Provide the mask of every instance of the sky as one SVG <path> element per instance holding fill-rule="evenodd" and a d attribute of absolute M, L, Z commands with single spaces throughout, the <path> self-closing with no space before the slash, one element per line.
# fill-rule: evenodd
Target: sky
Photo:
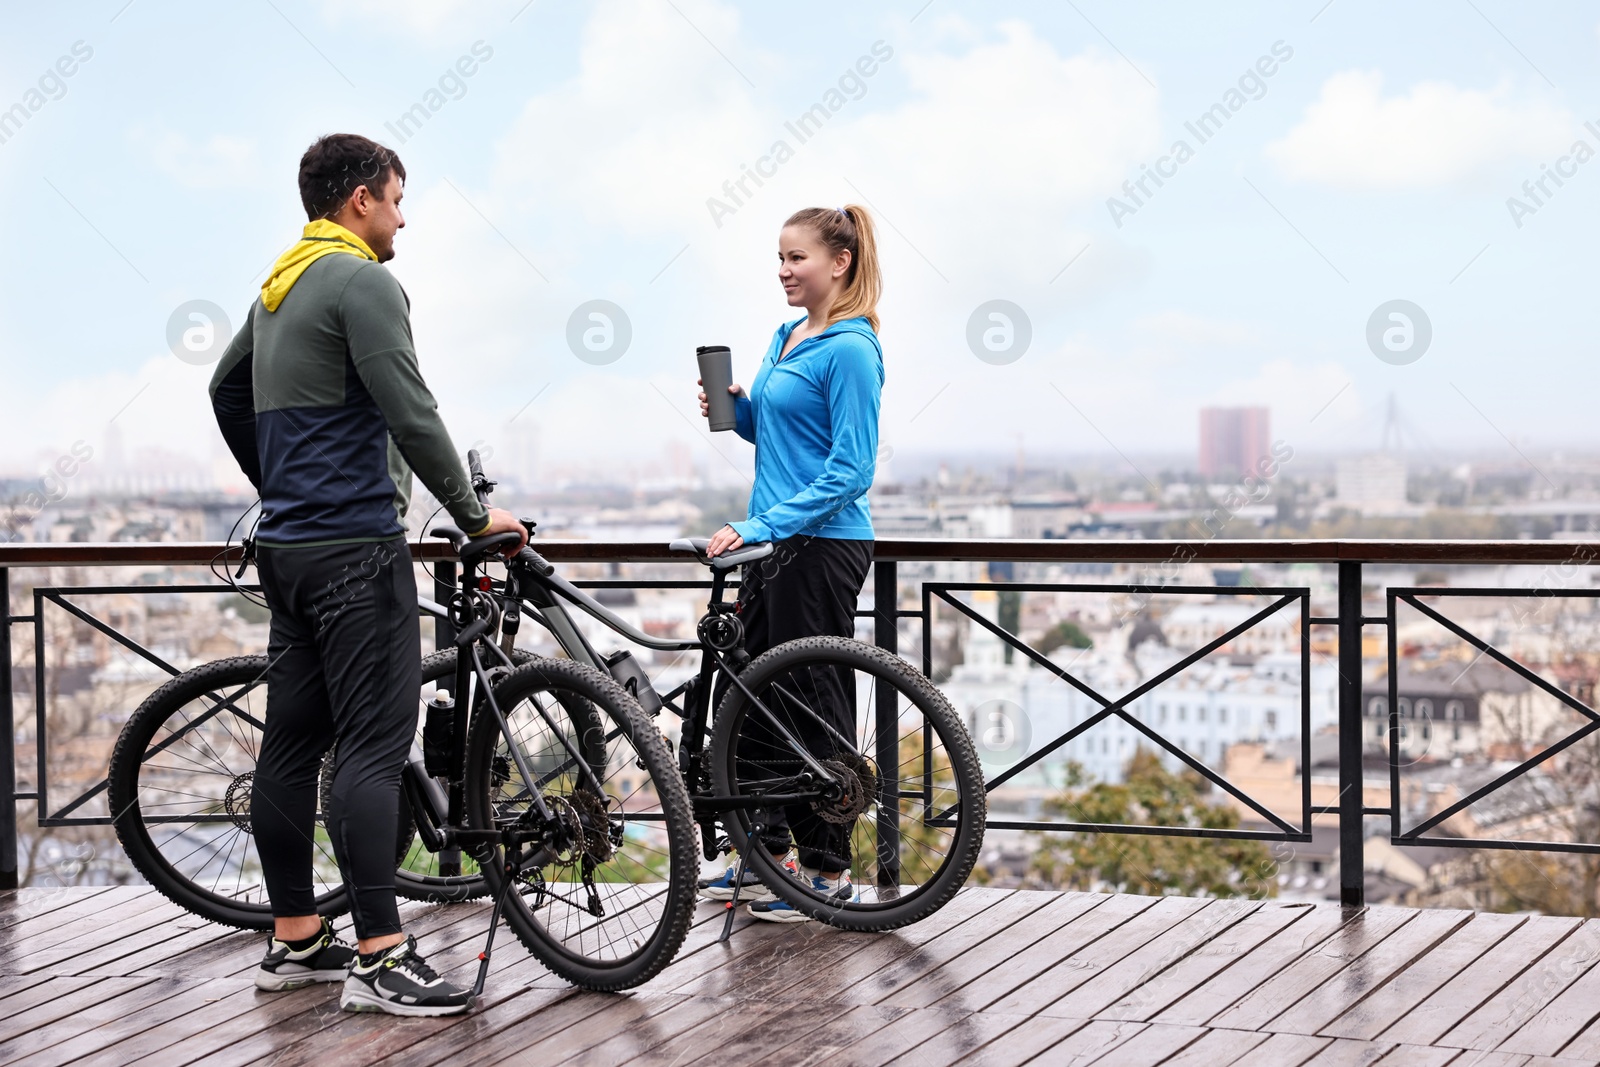
<path fill-rule="evenodd" d="M 1594 449 L 1592 235 L 1600 203 L 1600 13 L 1592 5 L 1469 0 L 1396 4 L 1352 0 L 1219 5 L 917 1 L 788 5 L 712 0 L 243 0 L 235 4 L 113 0 L 12 8 L 0 47 L 0 363 L 0 472 L 29 474 L 84 441 L 104 462 L 146 451 L 219 458 L 205 387 L 227 330 L 242 321 L 272 261 L 304 225 L 294 178 L 300 152 L 324 132 L 359 131 L 398 150 L 409 175 L 393 271 L 409 294 L 419 358 L 459 447 L 480 444 L 545 471 L 642 469 L 676 454 L 723 473 L 749 469 L 749 447 L 730 433 L 707 434 L 695 407 L 695 346 L 729 344 L 738 380 L 749 382 L 776 326 L 792 318 L 774 270 L 781 221 L 800 207 L 865 204 L 876 217 L 882 246 L 883 454 L 1014 450 L 1138 457 L 1195 450 L 1202 405 L 1268 405 L 1274 437 L 1305 453 L 1376 449 L 1391 394 L 1422 447 L 1519 457 Z M 220 308 L 210 348 L 194 300 Z"/>

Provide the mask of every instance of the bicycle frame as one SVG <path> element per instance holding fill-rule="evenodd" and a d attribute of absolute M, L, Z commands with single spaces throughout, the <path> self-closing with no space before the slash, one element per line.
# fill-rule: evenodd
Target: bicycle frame
<path fill-rule="evenodd" d="M 695 641 L 656 638 L 639 631 L 546 565 L 547 569 L 510 565 L 502 592 L 507 609 L 504 616 L 513 640 L 520 624 L 520 609 L 526 606 L 535 620 L 547 629 L 570 658 L 609 674 L 609 665 L 582 634 L 567 609 L 568 602 L 629 641 L 657 651 L 700 651 L 702 659 L 697 674 L 661 697 L 662 703 L 683 721 L 677 760 L 703 834 L 703 850 L 708 859 L 716 855 L 714 821 L 719 814 L 738 809 L 750 810 L 819 799 L 833 799 L 842 788 L 837 779 L 742 682 L 728 657 L 737 645 L 722 650 L 703 635 L 722 617 L 733 617 L 735 608 L 724 601 L 728 579 L 727 569 L 714 568 L 710 597 Z M 719 671 L 732 686 L 738 687 L 805 765 L 801 787 L 812 791 L 719 796 L 698 787 L 707 781 L 703 758 L 710 722 L 710 703 Z M 856 743 L 828 728 L 846 748 Z"/>

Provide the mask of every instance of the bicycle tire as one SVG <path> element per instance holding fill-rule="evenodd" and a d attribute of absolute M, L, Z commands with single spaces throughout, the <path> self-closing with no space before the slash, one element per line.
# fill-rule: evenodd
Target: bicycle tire
<path fill-rule="evenodd" d="M 498 681 L 494 693 L 531 774 L 538 776 L 540 794 L 552 809 L 576 811 L 583 832 L 611 842 L 612 855 L 595 862 L 596 853 L 576 850 L 568 861 L 555 858 L 522 874 L 521 884 L 509 888 L 504 913 L 508 925 L 527 949 L 552 971 L 581 988 L 610 992 L 638 985 L 660 972 L 680 948 L 692 919 L 698 873 L 698 833 L 685 788 L 665 740 L 634 699 L 610 676 L 570 660 L 544 659 L 518 668 Z M 466 782 L 469 826 L 489 830 L 514 823 L 530 807 L 516 762 L 498 722 L 485 705 L 475 710 L 469 737 Z M 604 736 L 576 735 L 564 712 L 580 701 L 590 704 L 606 725 Z M 503 850 L 497 846 L 484 874 L 496 891 L 505 883 Z M 581 784 L 580 760 L 594 771 L 607 800 L 595 801 L 593 784 Z M 610 907 L 600 918 L 582 910 L 584 903 Z M 593 860 L 588 882 L 580 874 Z"/>
<path fill-rule="evenodd" d="M 395 889 L 398 895 L 407 899 L 435 903 L 452 903 L 478 899 L 488 894 L 490 888 L 470 858 L 462 855 L 463 873 L 458 875 L 439 875 L 437 857 L 428 851 L 421 841 L 415 839 L 413 830 L 397 860 Z M 454 679 L 458 651 L 453 647 L 440 650 L 425 656 L 422 662 L 422 678 L 425 693 L 429 685 Z M 402 795 L 401 811 L 402 829 L 417 817 Z M 535 657 L 525 650 L 515 649 L 510 656 L 516 665 L 531 662 Z M 418 719 L 418 741 L 420 745 L 421 718 Z M 465 870 L 469 863 L 473 869 L 470 873 Z"/>
<path fill-rule="evenodd" d="M 253 712 L 264 712 L 264 701 L 245 710 L 239 703 L 265 684 L 267 656 L 241 656 L 205 664 L 170 679 L 142 702 L 118 736 L 108 770 L 108 798 L 114 829 L 133 865 L 158 892 L 191 913 L 228 926 L 258 930 L 271 929 L 273 920 L 263 884 L 243 881 L 260 870 L 247 811 L 261 721 Z M 335 877 L 315 900 L 319 914 L 336 915 L 348 909 L 348 897 L 329 848 L 324 856 Z M 185 829 L 184 816 L 157 813 L 183 801 L 158 799 L 164 794 L 189 798 L 195 827 L 224 826 L 220 836 L 208 830 Z M 213 774 L 228 785 L 202 793 L 194 779 Z M 220 893 L 231 868 L 239 872 L 231 888 Z M 150 829 L 167 823 L 177 828 L 171 833 Z M 196 837 L 201 844 L 177 856 Z M 216 872 L 209 886 L 203 884 L 213 865 Z M 220 692 L 226 700 L 207 705 Z M 198 703 L 202 708 L 194 715 L 185 714 Z M 200 733 L 210 723 L 217 727 Z"/>
<path fill-rule="evenodd" d="M 735 809 L 721 820 L 731 842 L 771 891 L 802 914 L 843 929 L 872 932 L 891 930 L 923 919 L 950 901 L 972 871 L 982 847 L 987 804 L 981 765 L 968 732 L 946 697 L 919 672 L 898 657 L 863 642 L 837 637 L 813 637 L 786 642 L 756 657 L 738 679 L 790 729 L 809 711 L 800 698 L 819 670 L 850 671 L 857 698 L 856 757 L 864 757 L 874 785 L 857 780 L 864 790 L 839 818 L 848 818 L 852 871 L 865 878 L 850 901 L 829 899 L 789 873 L 762 847 L 749 847 L 750 830 L 757 817 L 750 809 Z M 765 738 L 740 755 L 740 741 L 759 712 L 739 686 L 730 686 L 716 710 L 711 739 L 711 772 L 716 793 L 728 796 L 752 796 L 774 777 L 780 758 L 797 768 L 801 762 L 768 726 Z M 899 842 L 892 868 L 885 868 L 877 848 L 877 813 L 888 799 L 887 777 L 877 765 L 876 702 L 881 685 L 897 693 L 895 803 Z M 867 702 L 859 701 L 862 676 L 872 681 Z M 907 871 L 927 872 L 925 880 L 907 886 Z M 931 743 L 932 760 L 924 751 L 924 737 Z"/>

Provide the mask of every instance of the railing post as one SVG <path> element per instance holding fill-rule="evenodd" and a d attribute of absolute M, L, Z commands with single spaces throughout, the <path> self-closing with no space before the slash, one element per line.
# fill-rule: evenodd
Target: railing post
<path fill-rule="evenodd" d="M 1340 866 L 1340 900 L 1344 907 L 1360 907 L 1364 905 L 1362 721 L 1361 710 L 1362 651 L 1362 566 L 1359 562 L 1340 562 L 1338 566 L 1338 723 Z M 1310 775 L 1312 769 L 1305 767 L 1301 772 Z"/>
<path fill-rule="evenodd" d="M 19 887 L 15 755 L 14 745 L 15 733 L 11 631 L 10 576 L 8 568 L 0 567 L 0 890 L 11 890 Z"/>
<path fill-rule="evenodd" d="M 899 780 L 896 769 L 900 766 L 897 699 L 893 688 L 876 685 L 875 730 L 877 739 L 876 754 L 880 792 L 877 820 L 878 884 L 882 886 L 898 886 L 900 874 Z M 898 589 L 897 566 L 894 561 L 875 561 L 874 566 L 874 644 L 891 654 L 898 654 Z"/>

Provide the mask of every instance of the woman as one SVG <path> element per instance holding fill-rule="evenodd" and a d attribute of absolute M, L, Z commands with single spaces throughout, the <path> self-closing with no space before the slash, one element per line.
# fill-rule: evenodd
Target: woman
<path fill-rule="evenodd" d="M 726 524 L 712 538 L 707 552 L 714 556 L 752 542 L 777 541 L 777 552 L 761 564 L 743 569 L 738 610 L 745 629 L 745 650 L 753 657 L 785 641 L 809 636 L 853 636 L 856 601 L 872 560 L 873 532 L 866 494 L 874 478 L 883 369 L 876 308 L 882 287 L 873 223 L 865 208 L 849 204 L 842 208 L 810 208 L 792 214 L 780 232 L 778 276 L 790 306 L 805 308 L 806 316 L 778 327 L 749 393 L 734 383 L 738 435 L 756 445 L 755 477 L 746 520 Z M 799 875 L 817 892 L 849 899 L 849 827 L 822 821 L 806 807 L 760 813 L 764 842 L 773 856 L 786 857 L 792 839 L 798 847 Z M 854 686 L 832 677 L 820 702 L 844 737 L 856 736 Z M 740 896 L 752 900 L 751 916 L 774 922 L 805 922 L 805 917 L 748 876 Z M 737 872 L 730 866 L 720 877 L 702 882 L 704 896 L 729 900 Z M 823 730 L 804 741 L 820 757 L 831 749 Z M 701 392 L 701 414 L 709 416 L 707 396 Z"/>

